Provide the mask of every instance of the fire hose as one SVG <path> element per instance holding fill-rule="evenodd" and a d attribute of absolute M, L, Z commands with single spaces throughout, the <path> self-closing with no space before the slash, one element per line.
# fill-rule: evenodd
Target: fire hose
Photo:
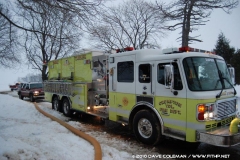
<path fill-rule="evenodd" d="M 34 103 L 35 107 L 39 112 L 48 117 L 54 121 L 58 122 L 60 124 L 69 130 L 73 133 L 86 140 L 91 143 L 94 147 L 95 153 L 95 160 L 102 160 L 102 152 L 101 147 L 98 141 L 94 138 L 85 133 L 80 131 L 68 124 L 53 116 L 45 112 L 41 109 L 40 109 L 36 103 Z"/>

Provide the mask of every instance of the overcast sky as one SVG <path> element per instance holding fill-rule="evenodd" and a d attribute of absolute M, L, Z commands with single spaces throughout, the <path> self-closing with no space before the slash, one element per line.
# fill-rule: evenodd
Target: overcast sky
<path fill-rule="evenodd" d="M 207 50 L 211 50 L 215 48 L 215 46 L 218 36 L 221 32 L 223 32 L 226 38 L 230 40 L 230 46 L 231 46 L 237 49 L 240 49 L 240 5 L 238 5 L 238 7 L 232 11 L 233 12 L 229 15 L 227 14 L 223 11 L 219 9 L 218 10 L 214 10 L 212 14 L 211 15 L 210 21 L 206 23 L 207 24 L 203 26 L 199 26 L 199 30 L 195 32 L 192 36 L 197 35 L 201 35 L 200 38 L 203 42 L 194 42 L 196 43 L 190 45 L 190 47 L 202 49 Z M 8 85 L 17 82 L 18 77 L 23 77 L 27 75 L 29 73 L 36 73 L 40 71 L 33 70 L 29 67 L 22 65 L 17 67 L 17 69 L 5 69 L 1 67 L 0 68 L 0 73 L 1 77 L 0 82 L 0 90 L 7 89 L 9 88 Z M 180 46 L 180 42 L 175 41 L 179 36 L 180 29 L 176 31 L 172 32 L 168 32 L 168 36 L 161 40 L 160 44 L 162 48 L 178 47 Z M 92 46 L 86 46 L 86 48 L 90 48 Z"/>

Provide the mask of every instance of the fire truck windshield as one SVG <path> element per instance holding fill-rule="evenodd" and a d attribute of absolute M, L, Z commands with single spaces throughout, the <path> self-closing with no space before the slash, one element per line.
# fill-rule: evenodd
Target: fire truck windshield
<path fill-rule="evenodd" d="M 224 60 L 212 58 L 200 57 L 190 57 L 184 59 L 183 62 L 184 69 L 189 89 L 193 91 L 206 91 L 221 90 L 225 89 L 232 88 L 231 79 L 228 70 L 227 66 Z"/>

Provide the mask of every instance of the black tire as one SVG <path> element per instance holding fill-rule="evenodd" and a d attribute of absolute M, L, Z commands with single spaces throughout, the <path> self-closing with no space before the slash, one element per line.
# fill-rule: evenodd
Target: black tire
<path fill-rule="evenodd" d="M 52 102 L 52 109 L 58 111 L 60 111 L 60 102 L 57 96 L 54 96 Z"/>
<path fill-rule="evenodd" d="M 72 114 L 72 112 L 70 108 L 70 104 L 68 99 L 66 98 L 64 98 L 62 103 L 62 107 L 63 113 L 65 116 L 70 117 Z"/>
<path fill-rule="evenodd" d="M 133 131 L 135 135 L 138 140 L 145 144 L 151 145 L 155 145 L 159 143 L 163 138 L 162 134 L 161 133 L 161 127 L 158 119 L 154 113 L 148 110 L 139 110 L 134 117 L 133 122 Z"/>
<path fill-rule="evenodd" d="M 23 95 L 22 97 L 21 93 L 19 93 L 19 99 L 23 100 Z"/>
<path fill-rule="evenodd" d="M 36 101 L 35 100 L 32 93 L 31 95 L 30 93 L 30 101 L 32 102 Z"/>

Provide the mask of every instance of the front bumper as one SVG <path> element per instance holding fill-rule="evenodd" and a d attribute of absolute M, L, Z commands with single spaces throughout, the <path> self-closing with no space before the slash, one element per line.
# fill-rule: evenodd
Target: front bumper
<path fill-rule="evenodd" d="M 44 99 L 46 97 L 43 95 L 34 95 L 32 96 L 36 99 Z"/>
<path fill-rule="evenodd" d="M 197 131 L 197 141 L 206 143 L 217 146 L 228 147 L 240 144 L 240 128 L 238 125 L 238 132 L 234 134 L 231 134 L 229 130 L 229 126 L 221 126 L 223 127 L 208 130 L 202 131 Z"/>

